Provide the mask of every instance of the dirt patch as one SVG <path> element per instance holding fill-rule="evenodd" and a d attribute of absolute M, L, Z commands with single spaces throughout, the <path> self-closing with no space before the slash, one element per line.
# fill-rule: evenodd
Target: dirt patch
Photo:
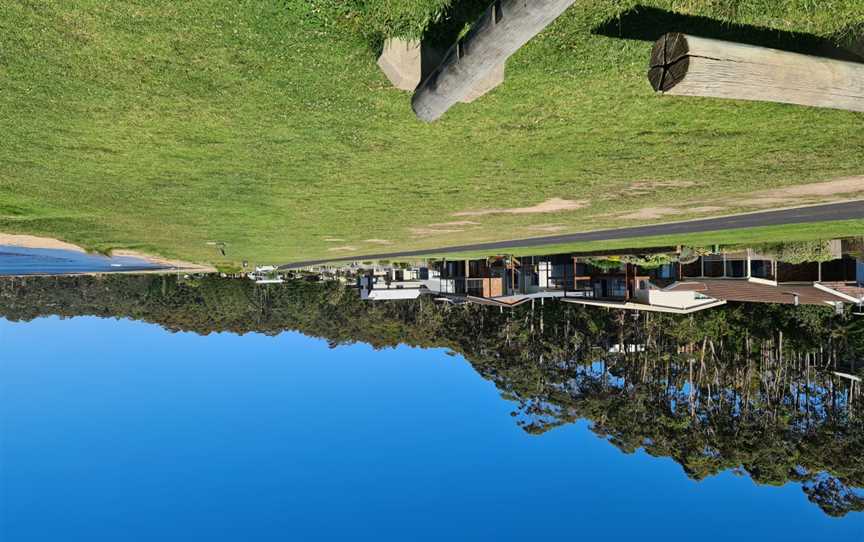
<path fill-rule="evenodd" d="M 761 207 L 784 206 L 789 206 L 794 204 L 800 200 L 792 198 L 757 197 L 742 202 L 742 205 L 746 207 Z"/>
<path fill-rule="evenodd" d="M 347 246 L 343 246 L 330 248 L 327 250 L 331 252 L 344 251 L 348 252 L 352 251 L 356 251 L 358 247 L 351 246 L 345 245 Z"/>
<path fill-rule="evenodd" d="M 4 234 L 0 233 L 0 245 L 12 246 L 26 248 L 48 249 L 67 250 L 78 252 L 86 252 L 84 249 L 76 245 L 51 238 L 42 237 L 27 235 L 20 235 Z"/>
<path fill-rule="evenodd" d="M 864 176 L 855 176 L 836 179 L 831 181 L 814 183 L 749 193 L 742 203 L 744 206 L 761 208 L 766 207 L 795 206 L 816 200 L 826 202 L 857 194 L 864 194 Z"/>
<path fill-rule="evenodd" d="M 693 213 L 714 213 L 725 210 L 725 207 L 713 206 L 702 206 L 698 207 L 684 207 L 678 208 L 656 207 L 645 208 L 632 212 L 616 215 L 619 218 L 629 220 L 648 220 L 661 218 L 673 215 L 681 215 Z"/>
<path fill-rule="evenodd" d="M 529 207 L 505 209 L 492 209 L 465 211 L 454 213 L 451 216 L 482 216 L 494 214 L 523 214 L 546 213 L 569 211 L 580 209 L 588 206 L 589 201 L 575 201 L 556 198 L 552 198 L 542 203 Z"/>
<path fill-rule="evenodd" d="M 453 221 L 452 222 L 438 223 L 434 224 L 430 224 L 427 226 L 431 228 L 446 227 L 471 226 L 480 225 L 480 223 L 472 221 Z"/>
<path fill-rule="evenodd" d="M 462 221 L 453 221 L 441 223 L 430 224 L 426 227 L 417 227 L 409 228 L 410 233 L 416 237 L 431 235 L 463 232 L 462 227 L 479 226 L 482 224 L 472 221 L 464 220 Z"/>
<path fill-rule="evenodd" d="M 662 218 L 669 215 L 676 215 L 684 212 L 680 209 L 661 207 L 650 207 L 641 209 L 635 212 L 621 215 L 618 215 L 619 218 L 627 220 L 646 220 Z"/>
<path fill-rule="evenodd" d="M 454 233 L 459 233 L 465 230 L 459 229 L 444 229 L 422 228 L 410 228 L 409 230 L 413 236 L 421 236 L 441 234 Z"/>
<path fill-rule="evenodd" d="M 864 192 L 864 176 L 854 176 L 850 177 L 841 178 L 826 182 L 813 183 L 766 191 L 757 192 L 756 195 L 760 197 L 792 197 L 796 198 L 801 197 L 828 197 L 838 195 L 846 195 L 860 192 Z"/>
<path fill-rule="evenodd" d="M 659 189 L 678 188 L 686 188 L 694 186 L 697 183 L 690 181 L 636 181 L 624 190 L 635 194 L 648 193 Z"/>
<path fill-rule="evenodd" d="M 811 203 L 836 201 L 854 195 L 864 195 L 864 176 L 851 176 L 824 182 L 818 182 L 782 188 L 740 194 L 735 203 L 740 207 L 762 208 L 779 207 L 792 207 Z M 727 206 L 711 205 L 712 201 L 691 202 L 691 205 L 704 204 L 697 207 L 687 207 L 680 203 L 678 207 L 655 207 L 645 208 L 632 212 L 616 213 L 605 215 L 627 220 L 653 220 L 682 214 L 703 213 L 715 213 L 727 210 Z M 634 194 L 647 193 L 657 189 L 691 187 L 698 184 L 690 181 L 639 181 L 631 184 L 624 192 Z"/>
<path fill-rule="evenodd" d="M 346 239 L 336 238 L 324 238 L 323 240 L 326 242 L 344 242 L 345 240 Z"/>
<path fill-rule="evenodd" d="M 833 196 L 839 194 L 852 194 L 858 192 L 864 192 L 864 175 L 857 175 L 853 177 L 845 177 L 822 183 L 805 184 L 797 186 L 793 186 L 784 190 L 784 193 L 793 196 Z"/>
<path fill-rule="evenodd" d="M 532 231 L 536 231 L 550 233 L 554 233 L 567 230 L 568 228 L 567 226 L 559 224 L 539 224 L 537 225 L 530 226 L 525 229 Z"/>
<path fill-rule="evenodd" d="M 392 242 L 388 240 L 380 239 L 367 239 L 363 241 L 366 243 L 381 245 L 392 245 Z"/>

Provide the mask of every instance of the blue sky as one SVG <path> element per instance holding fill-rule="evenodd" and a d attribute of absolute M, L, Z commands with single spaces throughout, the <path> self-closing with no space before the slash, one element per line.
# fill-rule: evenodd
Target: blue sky
<path fill-rule="evenodd" d="M 864 518 L 860 514 L 837 520 L 823 515 L 796 486 L 764 487 L 728 473 L 700 482 L 690 481 L 672 460 L 623 454 L 578 423 L 535 437 L 524 433 L 509 414 L 513 408 L 463 360 L 439 350 L 394 349 L 376 352 L 363 344 L 329 350 L 324 342 L 288 332 L 277 337 L 175 334 L 145 323 L 90 318 L 46 319 L 24 324 L 0 321 L 0 540 L 7 542 L 42 540 L 122 541 L 223 540 L 523 540 L 529 538 L 666 540 L 688 535 L 703 539 L 809 540 L 839 536 L 851 541 L 864 536 Z"/>

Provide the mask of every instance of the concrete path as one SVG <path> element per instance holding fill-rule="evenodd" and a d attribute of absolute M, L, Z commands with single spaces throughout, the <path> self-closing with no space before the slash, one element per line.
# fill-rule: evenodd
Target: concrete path
<path fill-rule="evenodd" d="M 697 233 L 769 226 L 796 224 L 855 219 L 864 219 L 864 201 L 855 201 L 745 214 L 681 222 L 549 236 L 515 240 L 433 248 L 400 252 L 360 255 L 322 260 L 296 262 L 283 265 L 279 269 L 289 269 L 331 262 L 385 259 L 419 256 L 441 253 L 488 251 L 494 253 L 499 250 L 537 247 L 547 245 L 606 240 L 616 240 L 642 237 Z"/>

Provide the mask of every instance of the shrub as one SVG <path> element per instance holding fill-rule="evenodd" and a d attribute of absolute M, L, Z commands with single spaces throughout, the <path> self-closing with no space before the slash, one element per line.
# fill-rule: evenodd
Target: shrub
<path fill-rule="evenodd" d="M 773 256 L 779 261 L 794 264 L 799 264 L 809 262 L 827 262 L 836 258 L 831 251 L 830 241 L 816 240 L 818 241 L 811 241 L 776 243 L 763 245 L 756 250 Z"/>

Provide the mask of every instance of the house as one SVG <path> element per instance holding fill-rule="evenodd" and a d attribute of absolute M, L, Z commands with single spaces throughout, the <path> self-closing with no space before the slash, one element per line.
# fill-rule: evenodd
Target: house
<path fill-rule="evenodd" d="M 443 296 L 479 304 L 503 307 L 514 307 L 530 301 L 562 297 L 566 294 L 564 270 L 569 260 L 568 256 L 518 258 L 504 255 L 474 260 L 446 260 L 440 263 L 438 282 L 438 293 Z"/>
<path fill-rule="evenodd" d="M 723 305 L 726 301 L 698 291 L 671 291 L 664 289 L 662 285 L 670 271 L 663 266 L 648 271 L 630 263 L 622 263 L 619 268 L 598 269 L 589 263 L 579 262 L 574 259 L 574 267 L 579 274 L 574 276 L 574 295 L 566 296 L 563 300 L 569 303 L 618 309 L 637 310 L 682 314 L 687 314 Z"/>
<path fill-rule="evenodd" d="M 600 271 L 588 268 L 575 277 L 577 291 L 582 292 L 583 300 L 568 296 L 564 301 L 588 305 L 685 314 L 721 305 L 727 302 L 742 302 L 829 306 L 840 308 L 845 303 L 861 304 L 864 296 L 860 262 L 843 253 L 840 240 L 828 244 L 834 260 L 824 262 L 788 263 L 750 249 L 729 253 L 699 257 L 689 264 L 664 265 L 647 271 L 637 266 L 622 265 L 620 269 Z"/>
<path fill-rule="evenodd" d="M 416 280 L 420 279 L 420 270 L 417 268 L 394 268 L 396 267 L 386 270 L 386 274 L 390 279 L 391 281 L 398 282 Z"/>
<path fill-rule="evenodd" d="M 494 256 L 486 259 L 445 261 L 441 263 L 438 292 L 442 295 L 488 306 L 513 307 L 529 302 L 559 299 L 575 303 L 622 308 L 656 309 L 677 312 L 699 310 L 722 304 L 721 301 L 697 292 L 664 292 L 651 280 L 656 280 L 664 284 L 671 282 L 662 277 L 672 277 L 671 266 L 662 266 L 656 270 L 644 271 L 632 264 L 620 263 L 609 269 L 598 268 L 586 260 L 568 255 L 554 255 L 537 257 Z"/>
<path fill-rule="evenodd" d="M 385 281 L 370 273 L 362 276 L 357 279 L 357 286 L 360 292 L 361 299 L 366 300 L 397 300 L 416 299 L 422 294 L 422 283 L 415 281 L 401 281 L 397 282 Z"/>
<path fill-rule="evenodd" d="M 360 299 L 374 301 L 416 299 L 425 294 L 436 294 L 442 289 L 438 271 L 426 267 L 408 268 L 377 268 L 367 270 L 357 277 L 357 287 L 360 292 Z"/>
<path fill-rule="evenodd" d="M 840 240 L 831 242 L 831 249 L 836 259 L 825 262 L 809 262 L 794 264 L 778 261 L 774 258 L 749 249 L 735 253 L 700 257 L 696 262 L 681 267 L 680 280 L 665 289 L 671 291 L 691 291 L 729 301 L 775 303 L 780 304 L 835 305 L 846 303 L 860 303 L 864 297 L 864 289 L 859 271 L 860 263 L 850 256 L 842 254 Z"/>
<path fill-rule="evenodd" d="M 255 271 L 247 274 L 248 278 L 258 284 L 280 284 L 284 282 L 284 279 L 280 276 L 278 267 L 270 265 L 265 266 L 256 266 Z"/>
<path fill-rule="evenodd" d="M 504 308 L 515 307 L 530 302 L 560 299 L 569 303 L 610 308 L 687 314 L 720 306 L 728 302 L 751 302 L 818 305 L 839 307 L 847 303 L 864 304 L 864 263 L 849 256 L 839 240 L 829 244 L 832 261 L 791 264 L 751 249 L 722 254 L 698 256 L 693 253 L 670 263 L 656 264 L 675 249 L 664 247 L 641 252 L 639 259 L 622 252 L 610 255 L 560 255 L 525 257 L 503 255 L 471 260 L 444 260 L 431 267 L 396 269 L 376 269 L 357 279 L 362 299 L 415 299 L 424 294 L 435 294 L 437 299 L 458 303 L 468 302 Z M 648 260 L 655 265 L 634 263 Z"/>

